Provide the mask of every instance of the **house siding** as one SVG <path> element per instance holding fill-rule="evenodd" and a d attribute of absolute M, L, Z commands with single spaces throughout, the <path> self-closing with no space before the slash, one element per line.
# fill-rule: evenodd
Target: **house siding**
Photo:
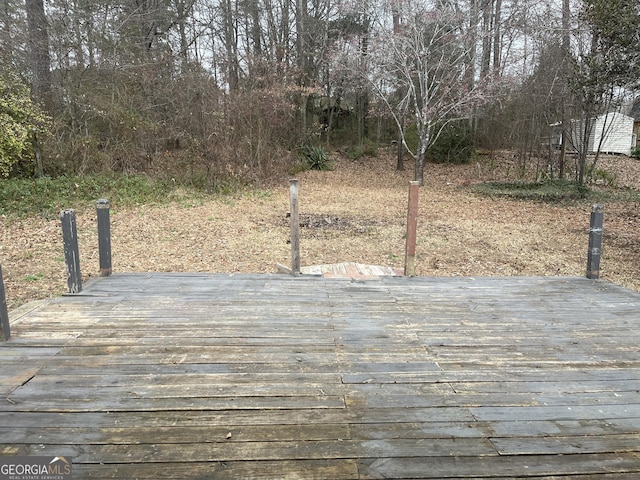
<path fill-rule="evenodd" d="M 620 113 L 610 113 L 596 118 L 587 144 L 589 153 L 594 153 L 600 146 L 599 151 L 603 153 L 613 153 L 629 155 L 632 145 L 634 122 L 633 118 Z M 583 120 L 571 120 L 572 138 L 572 143 L 577 150 L 580 144 L 580 133 L 584 126 Z"/>

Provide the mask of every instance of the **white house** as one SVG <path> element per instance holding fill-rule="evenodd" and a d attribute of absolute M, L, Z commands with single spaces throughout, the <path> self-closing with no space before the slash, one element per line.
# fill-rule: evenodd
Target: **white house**
<path fill-rule="evenodd" d="M 611 112 L 599 116 L 593 120 L 591 132 L 588 141 L 588 153 L 593 153 L 598 150 L 602 153 L 620 154 L 629 155 L 633 146 L 633 134 L 634 120 L 632 117 L 616 112 Z M 574 149 L 578 151 L 582 141 L 584 125 L 584 120 L 571 120 L 571 142 Z"/>

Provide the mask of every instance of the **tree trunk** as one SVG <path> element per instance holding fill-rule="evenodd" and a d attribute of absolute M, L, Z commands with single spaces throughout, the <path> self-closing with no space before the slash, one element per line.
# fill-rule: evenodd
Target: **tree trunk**
<path fill-rule="evenodd" d="M 416 158 L 414 176 L 414 180 L 418 182 L 420 186 L 424 186 L 424 171 L 425 153 L 422 145 L 420 145 Z"/>
<path fill-rule="evenodd" d="M 591 119 L 588 114 L 584 120 L 583 128 L 581 133 L 582 137 L 578 157 L 578 163 L 577 182 L 579 186 L 583 186 L 585 181 L 586 161 L 589 149 L 588 147 L 589 139 L 590 134 L 592 129 L 591 124 Z"/>
<path fill-rule="evenodd" d="M 581 133 L 582 137 L 580 140 L 582 144 L 579 149 L 578 168 L 578 185 L 583 186 L 585 182 L 585 177 L 587 158 L 589 150 L 589 140 L 594 127 L 594 123 L 597 112 L 597 104 L 600 99 L 598 94 L 589 87 L 587 87 L 582 99 L 583 121 L 583 128 Z M 593 59 L 597 51 L 598 40 L 596 35 L 593 35 L 591 42 L 591 49 L 590 54 Z M 594 136 L 594 147 L 596 140 Z"/>
<path fill-rule="evenodd" d="M 405 114 L 400 117 L 400 126 L 398 127 L 397 144 L 397 161 L 396 168 L 399 172 L 404 170 L 404 150 L 405 152 L 404 142 Z"/>
<path fill-rule="evenodd" d="M 290 2 L 287 0 L 282 1 L 282 15 L 280 31 L 280 35 L 276 49 L 278 66 L 281 72 L 288 68 L 290 60 L 290 50 L 288 47 L 288 43 L 290 35 L 289 8 Z"/>
<path fill-rule="evenodd" d="M 358 91 L 356 100 L 358 108 L 358 136 L 359 144 L 362 145 L 368 136 L 368 124 L 369 102 L 369 92 L 366 88 L 362 88 Z M 366 70 L 369 42 L 370 21 L 366 14 L 365 15 L 362 23 L 363 31 L 360 48 L 360 62 L 362 70 Z"/>
<path fill-rule="evenodd" d="M 404 140 L 404 134 L 406 119 L 406 109 L 402 107 L 405 111 L 401 111 L 398 115 L 397 148 L 397 155 L 396 168 L 399 172 L 404 170 L 404 155 L 405 151 Z M 399 35 L 401 31 L 401 18 L 397 3 L 392 2 L 392 12 L 393 30 L 394 36 Z M 398 76 L 401 76 L 401 72 L 398 72 Z"/>
<path fill-rule="evenodd" d="M 493 73 L 495 78 L 499 77 L 500 73 L 501 49 L 502 42 L 501 33 L 501 14 L 502 0 L 495 0 L 495 13 L 493 23 L 494 32 L 493 47 Z"/>
<path fill-rule="evenodd" d="M 299 83 L 303 90 L 301 93 L 300 118 L 301 135 L 306 135 L 307 129 L 307 110 L 310 99 L 305 87 L 309 86 L 310 79 L 308 73 L 308 64 L 306 34 L 306 28 L 308 13 L 307 3 L 306 0 L 296 0 L 296 13 L 295 17 L 296 33 L 296 63 L 299 69 L 300 79 Z"/>
<path fill-rule="evenodd" d="M 227 81 L 230 91 L 236 91 L 239 87 L 239 69 L 237 53 L 237 34 L 235 26 L 234 10 L 232 7 L 232 0 L 225 0 L 224 7 L 224 13 L 225 17 L 224 22 L 224 37 L 227 60 L 227 66 L 226 70 L 227 74 Z"/>
<path fill-rule="evenodd" d="M 51 59 L 50 60 L 48 29 L 47 21 L 44 10 L 43 0 L 26 0 L 26 8 L 28 27 L 30 57 L 32 70 L 33 80 L 32 90 L 34 99 L 39 102 L 47 112 L 52 112 L 53 107 L 52 90 Z"/>
<path fill-rule="evenodd" d="M 82 69 L 86 66 L 84 51 L 83 30 L 81 23 L 83 15 L 81 15 L 81 9 L 76 0 L 73 7 L 74 11 L 73 26 L 75 38 L 75 47 L 76 67 Z"/>
<path fill-rule="evenodd" d="M 481 79 L 486 78 L 490 73 L 492 46 L 492 35 L 493 27 L 492 23 L 493 13 L 493 0 L 485 0 L 485 3 L 483 7 L 482 48 L 482 52 L 480 76 Z"/>
<path fill-rule="evenodd" d="M 259 5 L 258 0 L 250 0 L 249 3 L 250 13 L 252 21 L 252 32 L 253 52 L 254 56 L 258 57 L 262 54 L 261 37 L 261 26 L 259 11 Z"/>
<path fill-rule="evenodd" d="M 359 89 L 357 93 L 356 100 L 357 129 L 358 139 L 358 144 L 363 145 L 368 135 L 368 116 L 369 100 L 368 91 L 365 89 Z"/>
<path fill-rule="evenodd" d="M 37 133 L 34 132 L 32 137 L 34 149 L 36 160 L 36 175 L 41 178 L 44 176 L 44 170 L 42 158 L 42 152 L 40 144 L 38 138 Z"/>
<path fill-rule="evenodd" d="M 307 86 L 307 74 L 308 67 L 307 63 L 306 40 L 306 25 L 308 13 L 306 0 L 296 0 L 296 46 L 297 64 L 302 76 L 302 81 L 300 82 L 303 86 Z"/>
<path fill-rule="evenodd" d="M 186 30 L 187 24 L 187 20 L 191 14 L 194 2 L 191 0 L 175 0 L 176 17 L 176 21 L 178 29 L 180 44 L 179 56 L 183 65 L 184 66 L 188 61 L 188 57 L 189 43 Z"/>
<path fill-rule="evenodd" d="M 0 42 L 3 46 L 3 55 L 0 59 L 0 63 L 9 65 L 13 62 L 11 58 L 14 51 L 14 45 L 13 36 L 11 30 L 11 25 L 15 22 L 11 15 L 9 2 L 5 0 L 2 5 L 2 9 L 0 11 L 0 25 L 2 28 Z"/>
<path fill-rule="evenodd" d="M 426 153 L 429 145 L 430 135 L 430 131 L 428 126 L 424 125 L 419 127 L 418 128 L 418 149 L 416 153 L 415 160 L 414 181 L 418 182 L 420 186 L 424 185 L 424 168 Z"/>
<path fill-rule="evenodd" d="M 467 55 L 467 59 L 465 69 L 466 84 L 470 92 L 474 88 L 475 82 L 477 45 L 476 47 L 478 26 L 479 21 L 477 4 L 477 0 L 470 0 L 470 4 L 469 9 L 470 13 L 469 30 L 467 37 L 468 38 Z"/>
<path fill-rule="evenodd" d="M 568 67 L 570 56 L 570 5 L 569 0 L 563 0 L 562 23 L 562 49 L 564 58 L 561 70 L 563 86 L 561 105 L 561 119 L 562 125 L 561 129 L 562 133 L 560 155 L 558 169 L 558 175 L 560 179 L 564 179 L 565 175 L 565 165 L 568 142 L 568 138 L 570 134 L 570 120 L 567 102 L 569 75 L 569 71 Z"/>

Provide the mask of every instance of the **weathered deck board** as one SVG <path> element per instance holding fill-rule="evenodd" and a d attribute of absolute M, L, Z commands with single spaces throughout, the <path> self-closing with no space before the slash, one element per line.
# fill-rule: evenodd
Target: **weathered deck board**
<path fill-rule="evenodd" d="M 12 316 L 12 341 L 0 345 L 0 455 L 64 455 L 73 458 L 76 478 L 275 478 L 322 479 L 407 478 L 546 478 L 619 479 L 640 477 L 640 295 L 610 284 L 578 278 L 421 278 L 387 277 L 388 272 L 352 270 L 350 278 L 275 275 L 125 274 L 98 279 L 85 285 L 85 292 L 25 309 Z"/>

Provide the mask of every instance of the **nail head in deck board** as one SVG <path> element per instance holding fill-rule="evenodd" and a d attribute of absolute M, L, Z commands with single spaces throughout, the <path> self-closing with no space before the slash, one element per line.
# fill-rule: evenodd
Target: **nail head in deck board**
<path fill-rule="evenodd" d="M 231 478 L 266 476 L 321 478 L 439 478 L 473 476 L 549 476 L 625 472 L 630 476 L 640 473 L 640 453 L 633 440 L 640 431 L 640 402 L 637 398 L 639 333 L 630 326 L 637 316 L 640 295 L 606 283 L 574 278 L 382 278 L 362 283 L 341 280 L 273 275 L 161 274 L 118 274 L 88 282 L 85 294 L 57 299 L 22 317 L 12 342 L 0 346 L 3 379 L 12 385 L 7 398 L 0 396 L 0 432 L 1 452 L 67 454 L 74 457 L 74 466 L 83 478 L 163 478 L 157 469 L 176 465 L 179 478 L 192 478 L 191 471 Z M 118 472 L 98 463 L 112 460 Z M 512 454 L 500 457 L 497 448 Z M 575 450 L 593 453 L 563 454 Z"/>

